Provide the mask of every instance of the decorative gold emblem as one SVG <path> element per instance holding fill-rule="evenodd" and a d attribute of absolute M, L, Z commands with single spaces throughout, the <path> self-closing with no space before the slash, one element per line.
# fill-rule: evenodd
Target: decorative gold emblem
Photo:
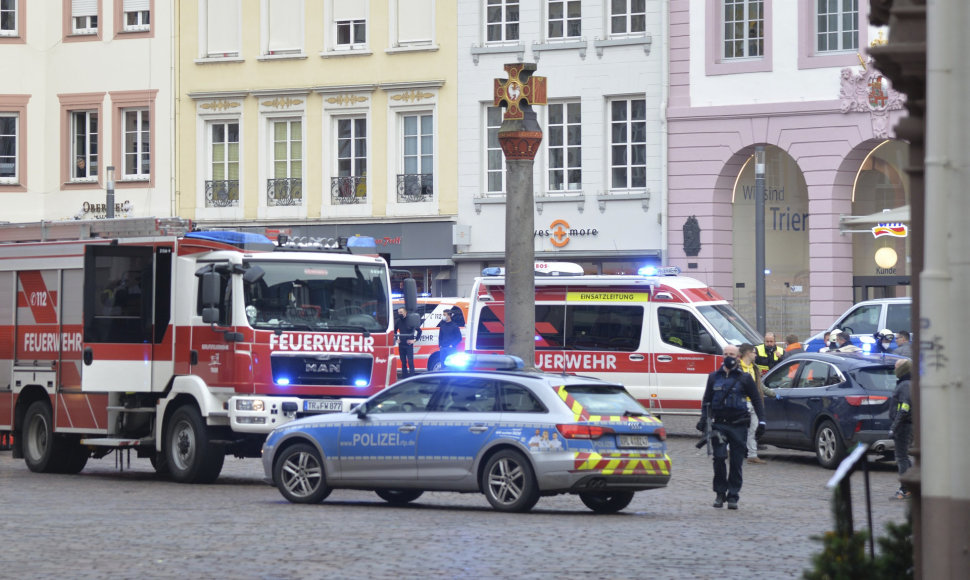
<path fill-rule="evenodd" d="M 203 109 L 218 111 L 223 111 L 239 107 L 241 103 L 234 101 L 230 101 L 223 99 L 224 100 L 203 103 L 199 106 Z"/>
<path fill-rule="evenodd" d="M 270 107 L 279 109 L 288 108 L 292 106 L 301 105 L 304 101 L 301 99 L 296 99 L 289 97 L 278 97 L 270 101 L 264 101 L 260 104 L 265 107 Z"/>

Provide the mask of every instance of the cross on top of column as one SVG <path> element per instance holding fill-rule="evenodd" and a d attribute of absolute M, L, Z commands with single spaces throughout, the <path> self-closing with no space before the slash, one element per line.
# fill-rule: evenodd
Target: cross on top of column
<path fill-rule="evenodd" d="M 537 67 L 534 63 L 514 63 L 503 65 L 509 76 L 507 81 L 503 79 L 494 79 L 494 105 L 507 107 L 504 113 L 504 120 L 516 120 L 524 118 L 524 111 L 529 110 L 532 105 L 546 105 L 546 77 L 532 76 Z"/>

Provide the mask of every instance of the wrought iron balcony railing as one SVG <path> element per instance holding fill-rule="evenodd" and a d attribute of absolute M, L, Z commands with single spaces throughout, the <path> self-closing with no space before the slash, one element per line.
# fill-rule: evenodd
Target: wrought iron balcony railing
<path fill-rule="evenodd" d="M 239 207 L 239 180 L 207 180 L 205 183 L 205 207 Z"/>
<path fill-rule="evenodd" d="M 402 203 L 429 202 L 433 200 L 433 174 L 429 173 L 422 174 L 397 174 L 397 202 Z"/>
<path fill-rule="evenodd" d="M 366 203 L 367 193 L 367 189 L 366 176 L 341 176 L 331 178 L 331 202 L 336 205 Z"/>
<path fill-rule="evenodd" d="M 267 205 L 271 207 L 278 206 L 295 206 L 302 205 L 302 178 L 279 178 L 279 179 L 267 179 Z"/>

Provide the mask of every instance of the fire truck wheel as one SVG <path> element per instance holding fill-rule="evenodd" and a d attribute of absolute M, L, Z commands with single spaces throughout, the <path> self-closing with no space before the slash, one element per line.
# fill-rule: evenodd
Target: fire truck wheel
<path fill-rule="evenodd" d="M 164 450 L 166 462 L 173 480 L 183 483 L 211 483 L 217 479 L 221 471 L 226 456 L 221 445 L 210 443 L 205 423 L 198 409 L 191 405 L 184 405 L 176 410 L 171 416 L 166 433 Z"/>
<path fill-rule="evenodd" d="M 274 481 L 284 498 L 293 503 L 302 503 L 309 504 L 322 502 L 330 493 L 331 489 L 326 483 L 326 477 L 320 456 L 316 448 L 307 443 L 298 443 L 284 449 L 275 460 L 274 473 Z"/>
<path fill-rule="evenodd" d="M 79 438 L 75 437 L 58 441 L 55 450 L 57 460 L 55 469 L 60 473 L 69 474 L 76 474 L 82 471 L 86 464 L 90 455 L 90 451 L 88 447 L 81 445 Z"/>
<path fill-rule="evenodd" d="M 58 456 L 55 452 L 55 440 L 53 432 L 52 411 L 47 401 L 35 401 L 26 410 L 22 431 L 24 459 L 29 469 L 34 472 L 53 472 L 57 471 Z"/>

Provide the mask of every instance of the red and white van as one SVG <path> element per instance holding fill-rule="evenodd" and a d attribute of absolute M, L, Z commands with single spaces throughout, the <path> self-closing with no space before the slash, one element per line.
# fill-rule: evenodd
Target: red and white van
<path fill-rule="evenodd" d="M 439 369 L 441 364 L 438 342 L 438 324 L 443 318 L 442 313 L 446 310 L 458 307 L 462 312 L 463 320 L 468 321 L 470 299 L 455 297 L 418 297 L 416 311 L 422 318 L 421 335 L 414 346 L 415 371 L 420 372 Z M 455 351 L 461 352 L 465 350 L 468 325 L 464 324 L 461 328 L 462 340 Z M 395 347 L 392 357 L 393 368 L 397 370 L 401 369 L 400 360 Z M 395 301 L 394 306 L 395 311 L 403 305 L 403 301 Z"/>
<path fill-rule="evenodd" d="M 678 414 L 699 413 L 707 375 L 721 365 L 723 348 L 726 344 L 761 343 L 758 333 L 715 291 L 696 279 L 676 275 L 676 269 L 662 269 L 659 275 L 547 275 L 537 275 L 535 279 L 536 327 L 536 366 L 545 371 L 585 374 L 621 383 L 646 407 L 658 413 Z M 472 291 L 471 310 L 467 319 L 467 351 L 479 353 L 502 352 L 504 347 L 505 308 L 505 279 L 501 275 L 476 278 Z"/>

